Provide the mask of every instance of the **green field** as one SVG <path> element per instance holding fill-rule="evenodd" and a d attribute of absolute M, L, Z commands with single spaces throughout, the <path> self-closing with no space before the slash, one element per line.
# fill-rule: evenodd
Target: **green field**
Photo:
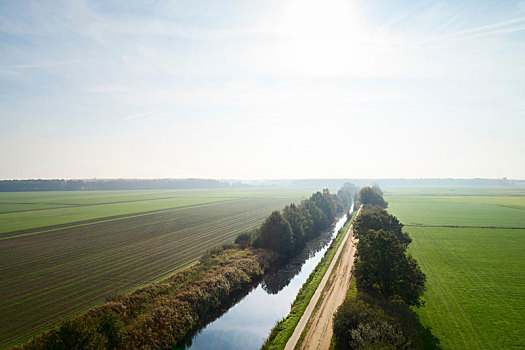
<path fill-rule="evenodd" d="M 239 233 L 259 225 L 272 210 L 281 209 L 284 205 L 310 195 L 313 190 L 279 189 L 224 189 L 218 190 L 118 191 L 80 192 L 0 193 L 0 348 L 25 341 L 32 335 L 40 332 L 58 319 L 81 311 L 103 301 L 108 294 L 130 290 L 163 277 L 195 261 L 205 250 L 231 240 Z"/>
<path fill-rule="evenodd" d="M 525 349 L 525 187 L 451 187 L 393 187 L 385 189 L 385 197 L 389 203 L 389 210 L 407 225 L 422 225 L 405 227 L 414 240 L 410 250 L 420 263 L 428 278 L 425 296 L 426 306 L 417 311 L 422 321 L 440 341 L 440 345 L 445 349 Z M 483 227 L 511 227 L 515 228 L 487 228 Z M 438 227 L 455 225 L 464 227 Z"/>

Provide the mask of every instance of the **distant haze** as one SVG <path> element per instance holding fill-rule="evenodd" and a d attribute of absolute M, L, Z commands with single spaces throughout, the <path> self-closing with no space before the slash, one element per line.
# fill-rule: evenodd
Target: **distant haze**
<path fill-rule="evenodd" d="M 57 178 L 235 178 L 239 179 L 451 177 L 525 179 L 525 2 L 435 1 L 392 1 L 298 0 L 236 1 L 116 2 L 75 0 L 71 1 L 3 1 L 0 8 L 0 179 Z"/>

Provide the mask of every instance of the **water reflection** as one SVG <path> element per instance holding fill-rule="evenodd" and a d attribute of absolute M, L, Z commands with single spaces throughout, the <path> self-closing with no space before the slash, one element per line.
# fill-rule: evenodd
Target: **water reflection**
<path fill-rule="evenodd" d="M 323 234 L 310 242 L 300 254 L 287 264 L 276 271 L 267 274 L 258 286 L 213 322 L 210 323 L 179 349 L 215 349 L 219 350 L 242 349 L 259 349 L 266 339 L 275 323 L 287 315 L 290 310 L 290 306 L 302 286 L 324 255 L 332 238 L 336 235 L 338 230 L 343 226 L 346 220 L 346 216 L 339 220 L 331 232 Z"/>
<path fill-rule="evenodd" d="M 333 237 L 333 231 L 326 232 L 308 242 L 305 247 L 300 253 L 284 266 L 274 271 L 267 273 L 264 278 L 262 284 L 262 289 L 271 294 L 278 294 L 284 287 L 288 286 L 290 282 L 296 275 L 300 273 L 304 263 L 309 259 L 313 257 L 330 243 Z"/>

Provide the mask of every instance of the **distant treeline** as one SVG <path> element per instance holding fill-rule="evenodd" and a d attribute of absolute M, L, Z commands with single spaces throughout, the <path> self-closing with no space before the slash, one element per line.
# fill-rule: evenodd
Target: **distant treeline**
<path fill-rule="evenodd" d="M 493 179 L 475 178 L 471 179 L 437 178 L 405 179 L 406 178 L 394 178 L 390 179 L 309 179 L 285 181 L 290 187 L 311 188 L 340 188 L 345 182 L 350 182 L 360 187 L 373 185 L 386 186 L 411 186 L 415 185 L 424 186 L 496 186 L 525 185 L 525 180 L 510 180 L 506 178 L 498 179 Z M 274 185 L 278 185 L 278 181 L 274 181 Z"/>
<path fill-rule="evenodd" d="M 127 179 L 87 180 L 44 180 L 40 179 L 32 180 L 4 180 L 0 181 L 0 192 L 48 191 L 81 191 L 104 190 L 144 190 L 167 189 L 189 189 L 212 188 L 226 188 L 230 187 L 230 183 L 221 181 L 209 179 L 197 179 L 192 178 L 188 179 Z M 235 183 L 233 187 L 237 187 L 240 185 Z"/>
<path fill-rule="evenodd" d="M 500 186 L 525 185 L 525 180 L 510 180 L 506 178 L 498 179 L 484 179 L 480 178 L 468 179 L 437 178 L 415 179 L 316 179 L 278 180 L 250 180 L 246 181 L 232 180 L 220 180 L 189 178 L 187 179 L 104 179 L 70 180 L 57 179 L 49 180 L 40 179 L 22 180 L 0 180 L 0 192 L 49 191 L 81 191 L 104 190 L 143 190 L 166 189 L 189 189 L 212 188 L 236 188 L 256 186 L 271 187 L 286 187 L 319 189 L 324 188 L 337 189 L 350 182 L 360 187 L 372 185 L 383 186 L 410 186 L 414 185 L 427 186 Z"/>

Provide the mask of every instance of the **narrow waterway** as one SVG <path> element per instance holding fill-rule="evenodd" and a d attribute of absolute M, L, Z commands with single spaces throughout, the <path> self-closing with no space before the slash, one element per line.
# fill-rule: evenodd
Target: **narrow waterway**
<path fill-rule="evenodd" d="M 286 265 L 276 271 L 267 274 L 262 282 L 236 304 L 214 321 L 207 325 L 189 341 L 190 345 L 186 345 L 177 349 L 190 349 L 194 350 L 207 349 L 227 350 L 234 349 L 259 349 L 265 341 L 275 324 L 289 313 L 291 305 L 301 287 L 324 255 L 334 237 L 346 221 L 347 217 L 345 214 L 336 224 L 332 230 L 321 235 L 315 239 L 310 241 L 302 252 Z"/>

